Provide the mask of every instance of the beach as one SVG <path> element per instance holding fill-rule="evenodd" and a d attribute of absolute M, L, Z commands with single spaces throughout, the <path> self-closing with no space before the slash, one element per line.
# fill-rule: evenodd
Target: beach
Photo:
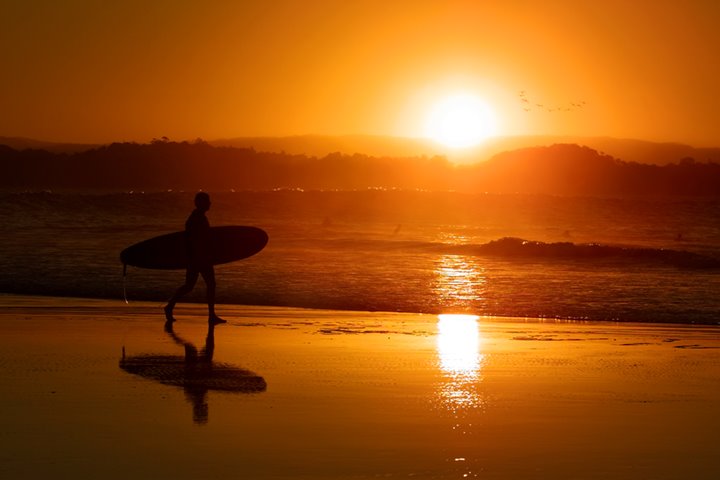
<path fill-rule="evenodd" d="M 592 322 L 492 317 L 448 316 L 221 305 L 217 309 L 229 322 L 208 331 L 203 304 L 179 304 L 173 329 L 164 329 L 160 303 L 49 297 L 2 295 L 0 299 L 0 383 L 0 477 L 5 478 L 279 478 L 716 478 L 720 472 L 717 441 L 720 369 L 720 332 L 716 326 Z"/>

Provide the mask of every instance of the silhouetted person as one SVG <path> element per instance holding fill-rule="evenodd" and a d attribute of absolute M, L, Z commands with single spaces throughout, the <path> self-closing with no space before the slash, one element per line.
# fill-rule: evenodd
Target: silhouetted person
<path fill-rule="evenodd" d="M 209 194 L 200 191 L 195 197 L 194 202 L 196 207 L 186 221 L 185 228 L 188 257 L 188 263 L 185 282 L 175 293 L 164 308 L 167 323 L 174 323 L 173 310 L 177 302 L 194 288 L 199 275 L 201 274 L 206 285 L 206 295 L 208 307 L 208 322 L 213 325 L 226 322 L 215 314 L 215 293 L 216 285 L 210 241 L 210 224 L 205 214 L 209 209 L 211 205 Z"/>

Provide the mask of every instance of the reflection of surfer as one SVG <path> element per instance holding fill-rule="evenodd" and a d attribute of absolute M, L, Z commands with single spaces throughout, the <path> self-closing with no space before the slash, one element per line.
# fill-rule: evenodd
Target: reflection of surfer
<path fill-rule="evenodd" d="M 211 257 L 210 234 L 210 224 L 205 214 L 209 209 L 211 204 L 209 194 L 200 191 L 195 197 L 194 203 L 196 207 L 186 221 L 185 228 L 187 242 L 188 260 L 185 282 L 173 295 L 164 308 L 167 323 L 174 323 L 173 310 L 177 302 L 193 289 L 199 275 L 201 274 L 206 285 L 206 292 L 208 308 L 208 322 L 213 325 L 226 322 L 215 314 L 215 292 L 216 286 L 214 270 Z"/>
<path fill-rule="evenodd" d="M 183 346 L 185 350 L 185 358 L 184 362 L 185 372 L 184 374 L 186 379 L 198 379 L 207 378 L 212 376 L 212 362 L 214 351 L 214 323 L 209 324 L 205 347 L 199 353 L 196 347 L 191 343 L 184 340 L 175 333 L 172 326 L 172 322 L 167 322 L 165 328 L 166 331 L 175 342 Z M 183 385 L 185 394 L 187 399 L 193 406 L 193 418 L 195 423 L 203 424 L 208 422 L 208 415 L 209 411 L 207 399 L 208 386 L 202 382 L 193 382 L 189 381 Z"/>
<path fill-rule="evenodd" d="M 215 362 L 213 358 L 215 349 L 214 324 L 209 324 L 204 348 L 198 349 L 195 345 L 176 334 L 173 328 L 173 322 L 166 322 L 165 331 L 174 342 L 184 348 L 184 355 L 144 354 L 126 357 L 124 348 L 119 367 L 129 373 L 157 381 L 163 384 L 182 388 L 188 402 L 192 404 L 194 422 L 198 424 L 207 424 L 209 416 L 208 391 L 252 394 L 266 391 L 267 385 L 264 379 L 252 372 L 227 363 Z"/>

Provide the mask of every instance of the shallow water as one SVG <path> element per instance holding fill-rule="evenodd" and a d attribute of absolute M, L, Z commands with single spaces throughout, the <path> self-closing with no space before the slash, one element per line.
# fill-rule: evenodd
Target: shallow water
<path fill-rule="evenodd" d="M 263 252 L 247 260 L 217 267 L 219 302 L 337 309 L 441 313 L 462 312 L 490 315 L 696 323 L 720 322 L 720 268 L 687 268 L 663 261 L 669 250 L 693 252 L 716 261 L 720 256 L 720 203 L 716 200 L 610 199 L 512 195 L 477 195 L 369 190 L 353 192 L 304 192 L 298 191 L 214 193 L 209 218 L 212 225 L 242 224 L 259 226 L 267 231 L 271 240 Z M 35 193 L 2 195 L 0 245 L 0 291 L 86 297 L 123 298 L 123 283 L 119 252 L 127 246 L 153 236 L 181 229 L 193 203 L 189 192 L 105 194 Z M 649 257 L 613 256 L 597 258 L 561 255 L 547 247 L 540 256 L 483 254 L 482 245 L 504 237 L 522 238 L 536 242 L 616 245 L 651 251 Z M 128 299 L 165 301 L 183 280 L 183 272 L 130 269 L 126 281 Z M 201 284 L 188 300 L 201 301 L 203 288 Z"/>

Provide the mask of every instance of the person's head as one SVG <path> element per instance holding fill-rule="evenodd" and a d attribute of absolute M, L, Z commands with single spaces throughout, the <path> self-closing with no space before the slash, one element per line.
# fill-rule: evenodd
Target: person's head
<path fill-rule="evenodd" d="M 211 203 L 209 195 L 205 192 L 198 192 L 195 197 L 194 201 L 196 208 L 202 211 L 205 211 L 209 210 Z"/>

